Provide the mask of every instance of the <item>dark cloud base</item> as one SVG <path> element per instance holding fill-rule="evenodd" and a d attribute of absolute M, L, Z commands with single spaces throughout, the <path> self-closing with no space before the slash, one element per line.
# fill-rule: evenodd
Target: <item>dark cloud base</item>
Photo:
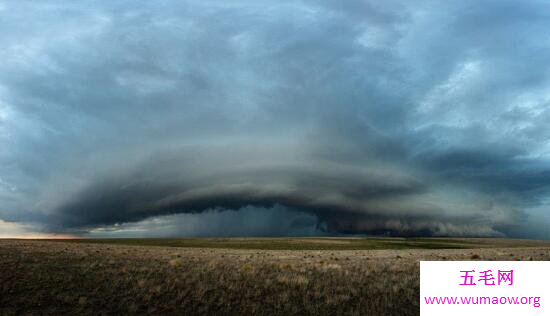
<path fill-rule="evenodd" d="M 422 182 L 413 176 L 398 172 L 391 168 L 386 169 L 318 162 L 310 157 L 307 165 L 293 164 L 274 165 L 255 168 L 246 163 L 244 169 L 237 166 L 243 152 L 235 157 L 224 155 L 227 151 L 223 149 L 212 158 L 203 158 L 200 163 L 213 168 L 196 168 L 191 170 L 166 163 L 158 165 L 158 157 L 126 173 L 119 173 L 105 178 L 75 194 L 70 201 L 56 208 L 50 222 L 52 230 L 89 229 L 93 227 L 137 222 L 160 216 L 175 214 L 197 214 L 216 210 L 221 213 L 247 209 L 248 214 L 255 209 L 260 210 L 278 207 L 308 214 L 317 220 L 316 226 L 323 227 L 322 234 L 368 234 L 402 236 L 503 236 L 502 229 L 511 226 L 523 216 L 521 211 L 510 209 L 485 195 L 477 196 L 470 201 L 460 201 L 458 206 L 452 205 L 445 192 L 437 193 L 435 188 Z M 191 160 L 186 153 L 174 160 L 173 152 L 170 161 L 177 162 Z M 238 231 L 232 230 L 233 234 L 239 235 Z"/>
<path fill-rule="evenodd" d="M 84 235 L 88 237 L 161 237 L 165 238 L 182 237 L 243 237 L 247 236 L 262 237 L 305 236 L 324 236 L 328 235 L 324 227 L 319 224 L 315 216 L 276 205 L 270 208 L 245 207 L 235 211 L 213 209 L 198 213 L 190 213 L 152 217 L 141 221 L 114 225 L 107 225 L 95 228 Z"/>

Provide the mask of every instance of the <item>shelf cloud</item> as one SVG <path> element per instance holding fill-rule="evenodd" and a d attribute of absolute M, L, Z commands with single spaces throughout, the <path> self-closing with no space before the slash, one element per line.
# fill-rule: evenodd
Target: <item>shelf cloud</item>
<path fill-rule="evenodd" d="M 462 1 L 454 3 L 435 1 L 240 1 L 206 1 L 110 2 L 61 4 L 57 1 L 32 2 L 0 2 L 0 162 L 0 224 L 19 225 L 36 232 L 92 236 L 189 236 L 379 234 L 409 236 L 500 236 L 550 238 L 543 225 L 550 224 L 550 115 L 549 38 L 545 35 L 550 24 L 549 4 L 538 1 Z"/>

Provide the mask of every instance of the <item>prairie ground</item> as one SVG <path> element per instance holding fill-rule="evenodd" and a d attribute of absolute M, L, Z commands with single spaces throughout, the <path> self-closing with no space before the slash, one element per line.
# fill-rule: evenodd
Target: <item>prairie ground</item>
<path fill-rule="evenodd" d="M 550 260 L 550 242 L 500 239 L 304 238 L 241 238 L 235 239 L 140 239 L 49 241 L 27 240 L 0 240 L 0 315 L 113 315 L 118 314 L 205 315 L 417 315 L 419 311 L 419 260 Z"/>

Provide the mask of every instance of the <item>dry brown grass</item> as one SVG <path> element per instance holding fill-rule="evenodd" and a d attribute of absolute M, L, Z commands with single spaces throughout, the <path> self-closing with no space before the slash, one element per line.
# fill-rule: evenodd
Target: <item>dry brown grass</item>
<path fill-rule="evenodd" d="M 0 240 L 0 315 L 82 314 L 87 315 L 142 314 L 221 315 L 416 315 L 419 311 L 419 260 L 530 260 L 550 260 L 550 247 L 523 248 L 410 250 L 257 250 L 159 247 L 38 241 Z"/>

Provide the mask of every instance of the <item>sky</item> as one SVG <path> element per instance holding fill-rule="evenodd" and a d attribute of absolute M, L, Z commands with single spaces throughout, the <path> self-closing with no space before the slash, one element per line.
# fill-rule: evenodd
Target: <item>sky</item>
<path fill-rule="evenodd" d="M 0 1 L 0 237 L 59 236 L 100 237 L 269 236 L 383 235 L 400 236 L 485 236 L 550 239 L 550 4 L 546 1 L 471 0 L 453 1 L 285 1 L 246 0 L 224 1 Z"/>

